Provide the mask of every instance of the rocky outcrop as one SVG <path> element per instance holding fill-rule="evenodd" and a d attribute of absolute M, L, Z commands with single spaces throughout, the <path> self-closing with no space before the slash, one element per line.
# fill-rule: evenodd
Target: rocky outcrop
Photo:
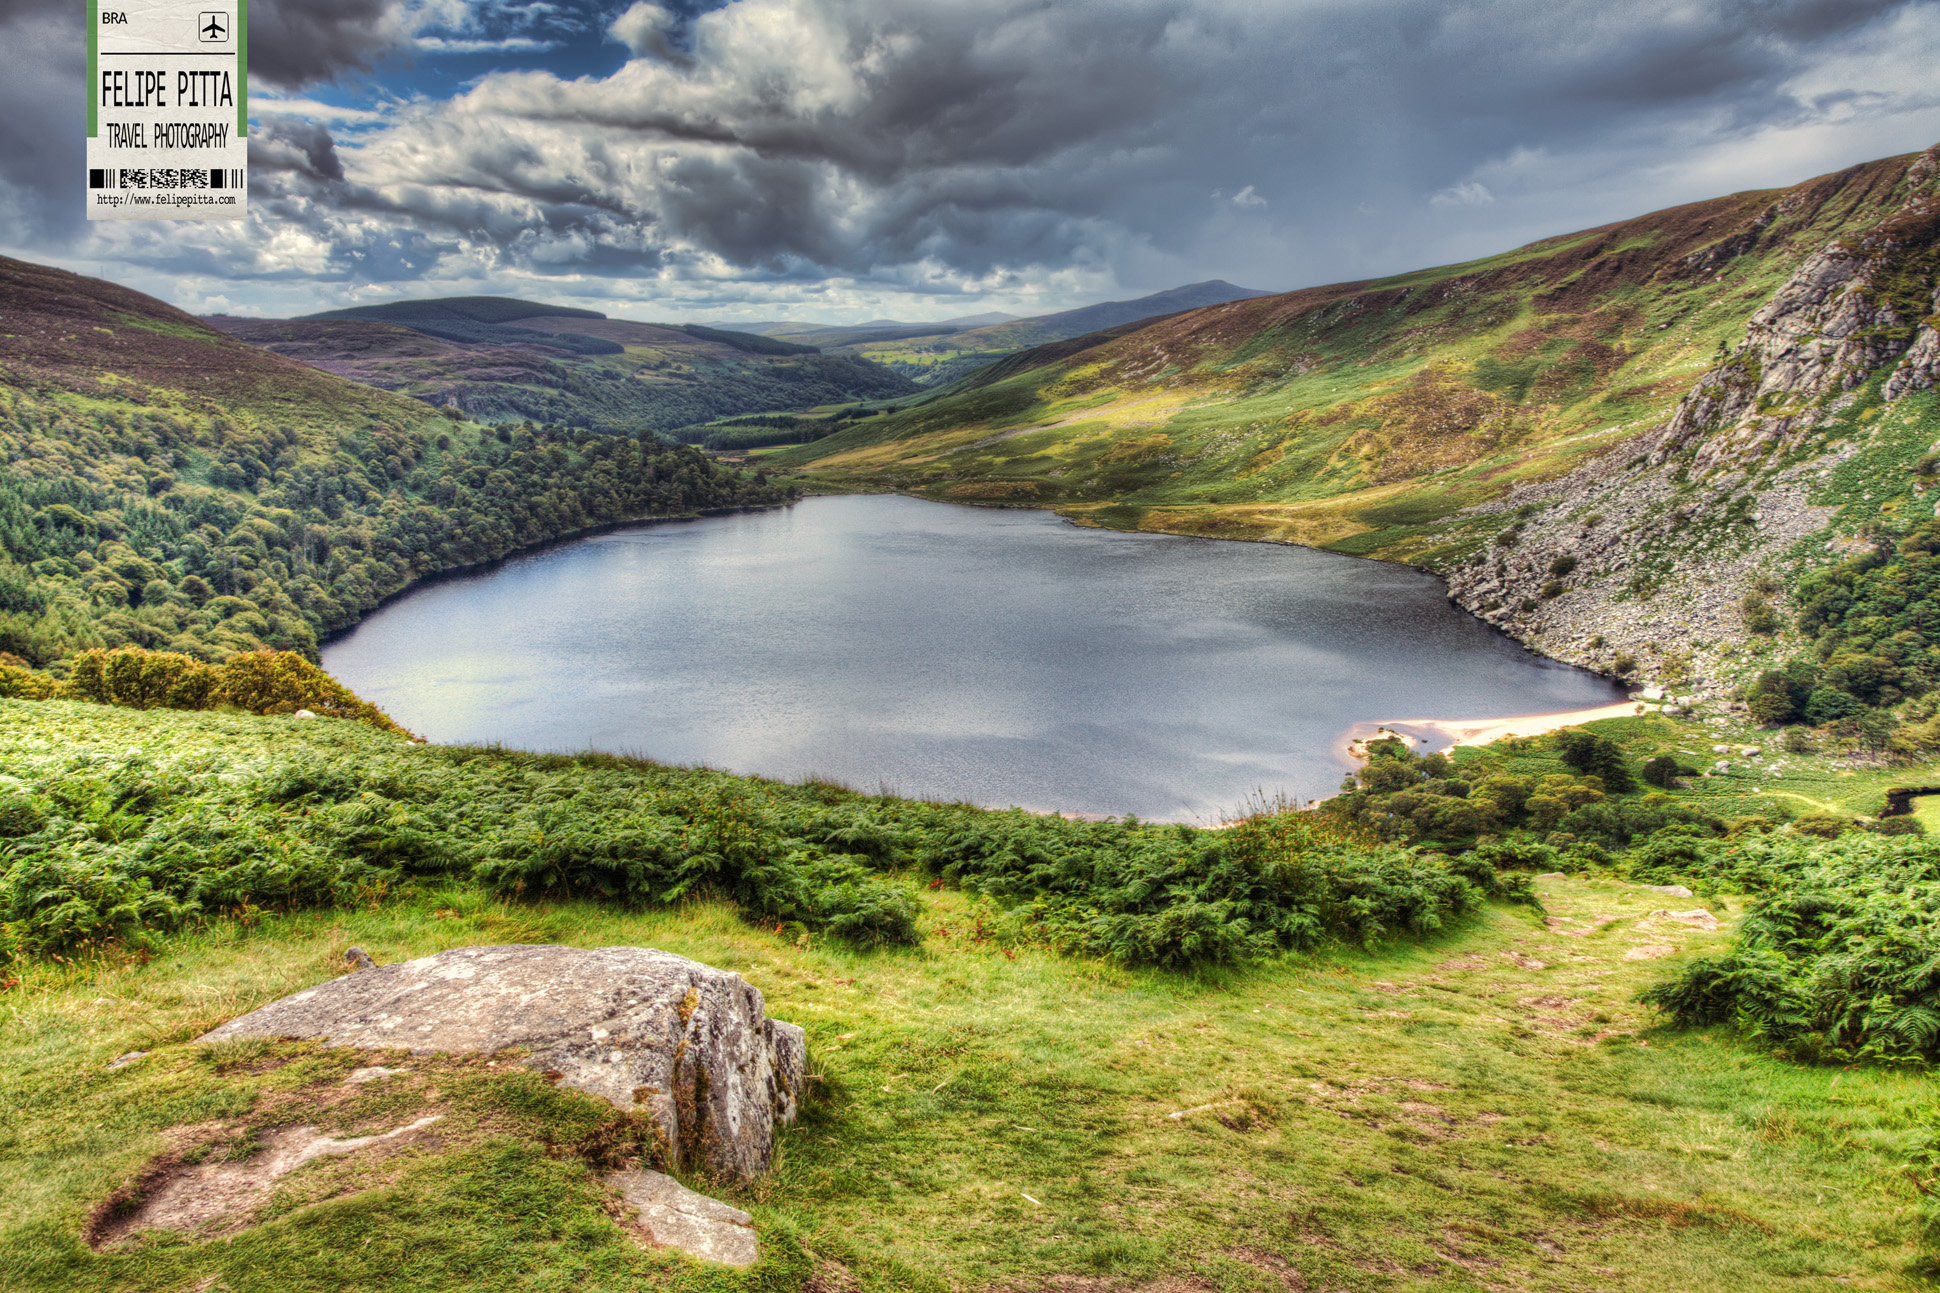
<path fill-rule="evenodd" d="M 734 974 L 654 949 L 511 945 L 456 949 L 416 960 L 363 969 L 264 1006 L 204 1035 L 205 1043 L 244 1037 L 295 1037 L 365 1048 L 401 1048 L 416 1052 L 521 1052 L 519 1062 L 649 1119 L 666 1166 L 703 1168 L 719 1176 L 752 1178 L 768 1167 L 776 1127 L 794 1120 L 806 1062 L 805 1034 L 798 1026 L 766 1018 L 762 993 Z"/>
<path fill-rule="evenodd" d="M 1628 664 L 1639 679 L 1662 678 L 1701 696 L 1725 690 L 1734 652 L 1764 607 L 1764 626 L 1784 643 L 1788 631 L 1777 578 L 1811 538 L 1832 558 L 1845 555 L 1851 544 L 1826 536 L 1835 509 L 1811 502 L 1820 485 L 1860 446 L 1856 439 L 1825 444 L 1827 430 L 1856 396 L 1855 388 L 1884 372 L 1888 401 L 1940 383 L 1940 295 L 1933 278 L 1940 261 L 1940 148 L 1915 157 L 1903 177 L 1899 210 L 1864 235 L 1832 242 L 1806 257 L 1781 288 L 1751 317 L 1742 344 L 1699 379 L 1668 422 L 1620 445 L 1567 476 L 1525 486 L 1475 512 L 1500 515 L 1504 527 L 1495 543 L 1450 573 L 1450 597 L 1548 656 L 1613 672 Z M 1793 460 L 1775 472 L 1781 453 Z"/>
<path fill-rule="evenodd" d="M 1913 342 L 1902 361 L 1889 378 L 1883 390 L 1884 398 L 1892 400 L 1915 391 L 1931 389 L 1940 381 L 1940 290 L 1936 290 L 1930 304 L 1930 313 L 1918 329 Z"/>
<path fill-rule="evenodd" d="M 1749 322 L 1745 340 L 1730 358 L 1705 374 L 1680 406 L 1654 449 L 1658 462 L 1689 447 L 1695 448 L 1692 467 L 1699 471 L 1782 446 L 1793 434 L 1820 421 L 1827 399 L 1859 385 L 1925 342 L 1934 330 L 1918 316 L 1931 302 L 1899 300 L 1884 284 L 1931 254 L 1935 223 L 1940 220 L 1940 198 L 1916 198 L 1895 218 L 1864 239 L 1839 239 L 1810 256 Z M 1920 373 L 1930 386 L 1938 342 L 1927 346 L 1889 399 L 1918 386 Z"/>

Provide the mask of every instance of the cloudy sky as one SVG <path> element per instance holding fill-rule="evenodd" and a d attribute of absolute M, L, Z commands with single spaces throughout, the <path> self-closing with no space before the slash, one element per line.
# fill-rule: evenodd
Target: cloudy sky
<path fill-rule="evenodd" d="M 82 212 L 84 59 L 80 0 L 0 0 L 0 252 L 114 278 L 198 311 L 286 314 L 401 297 L 504 291 L 644 319 L 931 319 L 995 309 L 1028 315 L 1217 277 L 1275 291 L 1455 261 L 1685 201 L 1771 186 L 1940 141 L 1940 0 L 887 0 L 253 0 L 251 7 L 251 217 L 244 223 L 85 223 Z"/>

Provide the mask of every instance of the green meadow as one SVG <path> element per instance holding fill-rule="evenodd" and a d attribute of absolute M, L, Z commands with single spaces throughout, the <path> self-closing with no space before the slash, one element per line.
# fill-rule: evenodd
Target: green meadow
<path fill-rule="evenodd" d="M 913 843 L 909 859 L 872 869 L 873 902 L 905 905 L 917 941 L 870 943 L 803 920 L 768 921 L 705 885 L 670 901 L 506 891 L 487 869 L 393 867 L 305 900 L 205 904 L 166 931 L 11 959 L 0 1000 L 0 1287 L 39 1290 L 331 1289 L 1083 1290 L 1912 1288 L 1927 1268 L 1922 1198 L 1903 1166 L 1931 1133 L 1932 1082 L 1923 1064 L 1809 1065 L 1781 1060 L 1727 1029 L 1670 1030 L 1636 993 L 1729 944 L 1747 898 L 1672 899 L 1605 871 L 1533 879 L 1539 903 L 1481 903 L 1427 931 L 1178 970 L 1074 953 L 1032 920 L 1033 904 L 938 870 Z M 489 1058 L 347 1054 L 294 1043 L 201 1047 L 193 1039 L 229 1017 L 337 974 L 353 944 L 386 962 L 498 941 L 654 946 L 741 973 L 810 1037 L 812 1091 L 769 1176 L 749 1185 L 687 1178 L 756 1215 L 764 1257 L 743 1273 L 642 1246 L 603 1188 L 612 1110 Z M 37 839 L 69 858 L 108 857 L 197 812 L 324 848 L 315 818 L 345 811 L 389 843 L 435 835 L 435 801 L 410 778 L 474 777 L 479 795 L 532 794 L 536 813 L 619 793 L 668 796 L 731 785 L 776 804 L 834 799 L 871 822 L 950 809 L 609 759 L 555 759 L 423 747 L 348 721 L 7 702 L 1 738 L 12 790 L 51 804 Z M 95 1249 L 83 1238 L 97 1207 L 171 1149 L 243 1155 L 272 1129 L 298 1122 L 341 1136 L 386 1130 L 436 1112 L 439 1134 L 382 1159 L 318 1161 L 284 1177 L 252 1226 L 207 1236 L 150 1233 Z M 373 786 L 330 807 L 313 781 L 323 753 Z M 381 1061 L 410 1071 L 377 1087 L 345 1087 L 351 1068 Z M 143 802 L 111 788 L 130 765 L 166 792 Z M 1654 720 L 1621 720 L 1620 736 L 1661 739 Z"/>

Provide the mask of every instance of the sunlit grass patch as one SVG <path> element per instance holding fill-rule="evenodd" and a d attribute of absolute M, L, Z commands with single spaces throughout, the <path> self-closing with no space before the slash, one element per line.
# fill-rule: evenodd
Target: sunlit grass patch
<path fill-rule="evenodd" d="M 1586 937 L 1507 909 L 1428 947 L 1187 976 L 1125 969 L 1002 944 L 979 921 L 979 905 L 947 890 L 928 895 L 923 949 L 870 953 L 753 930 L 722 904 L 636 914 L 588 903 L 506 905 L 455 885 L 375 906 L 226 922 L 178 939 L 148 964 L 30 967 L 10 994 L 0 1094 L 11 1114 L 0 1181 L 0 1279 L 21 1288 L 175 1288 L 214 1275 L 235 1289 L 450 1288 L 566 1281 L 590 1288 L 802 1288 L 811 1277 L 867 1289 L 1034 1288 L 1053 1276 L 1086 1276 L 1129 1288 L 1171 1273 L 1236 1293 L 1295 1270 L 1312 1286 L 1833 1287 L 1835 1276 L 1883 1287 L 1913 1255 L 1912 1192 L 1891 1170 L 1910 1120 L 1929 1100 L 1918 1074 L 1789 1066 L 1708 1035 L 1656 1033 L 1628 997 L 1668 964 L 1723 937 L 1651 923 L 1661 897 L 1628 885 L 1543 881 L 1544 903 L 1560 921 L 1615 919 Z M 273 1069 L 248 1056 L 225 1071 L 185 1039 L 191 1030 L 324 977 L 348 940 L 388 961 L 518 933 L 576 945 L 647 944 L 738 971 L 763 990 L 771 1013 L 806 1027 L 819 1091 L 765 1179 L 740 1189 L 694 1182 L 756 1213 L 765 1261 L 741 1276 L 638 1250 L 605 1209 L 594 1170 L 567 1152 L 592 1102 L 575 1094 L 537 1107 L 497 1096 L 532 1083 L 461 1062 L 436 1081 L 440 1101 L 491 1135 L 424 1156 L 370 1189 L 317 1198 L 292 1189 L 265 1222 L 224 1241 L 158 1237 L 122 1251 L 91 1253 L 77 1238 L 87 1211 L 146 1156 L 168 1126 L 249 1117 L 349 1063 L 305 1047 Z M 401 1095 L 361 1110 L 360 1128 L 420 1111 Z M 109 1058 L 145 1047 L 149 1058 L 110 1073 Z M 1667 945 L 1670 957 L 1625 960 L 1633 948 Z"/>

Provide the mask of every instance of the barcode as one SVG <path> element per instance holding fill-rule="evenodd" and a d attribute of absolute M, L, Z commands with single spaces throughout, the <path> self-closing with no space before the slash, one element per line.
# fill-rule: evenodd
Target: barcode
<path fill-rule="evenodd" d="M 200 168 L 140 168 L 100 169 L 89 169 L 89 189 L 107 190 L 122 189 L 188 189 L 239 190 L 244 187 L 245 171 L 240 169 Z"/>

